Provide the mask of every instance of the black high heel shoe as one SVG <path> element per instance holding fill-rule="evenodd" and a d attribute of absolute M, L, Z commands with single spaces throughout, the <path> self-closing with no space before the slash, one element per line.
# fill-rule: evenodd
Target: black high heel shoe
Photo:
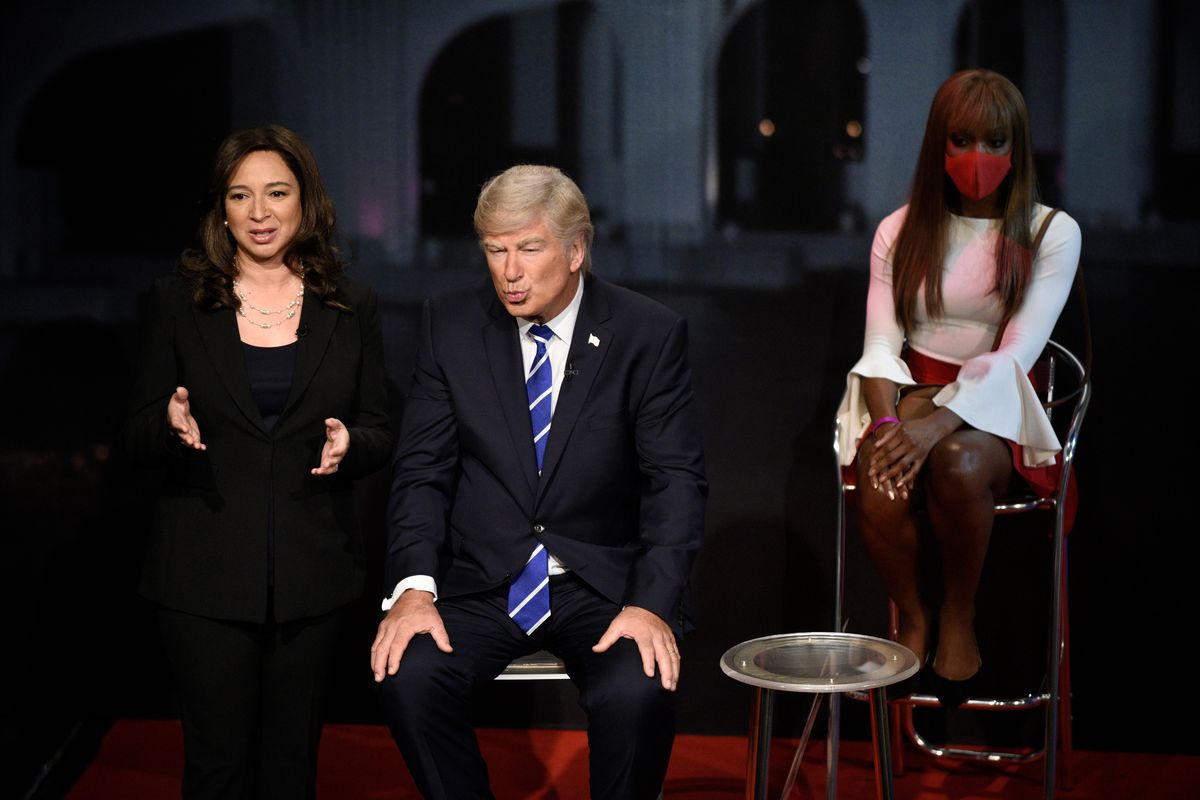
<path fill-rule="evenodd" d="M 974 674 L 965 679 L 957 680 L 947 678 L 941 675 L 931 666 L 928 672 L 929 681 L 932 692 L 936 696 L 943 707 L 947 709 L 956 709 L 972 697 L 977 694 L 976 690 L 980 684 L 980 678 L 983 668 L 982 663 Z"/>

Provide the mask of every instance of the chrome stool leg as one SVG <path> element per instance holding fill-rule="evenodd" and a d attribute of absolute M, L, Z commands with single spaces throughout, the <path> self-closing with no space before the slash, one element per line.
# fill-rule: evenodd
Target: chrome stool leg
<path fill-rule="evenodd" d="M 871 720 L 872 738 L 875 751 L 875 773 L 877 797 L 881 800 L 893 800 L 893 789 L 890 744 L 891 733 L 888 721 L 888 710 L 885 692 L 881 687 L 869 690 L 871 709 Z"/>
<path fill-rule="evenodd" d="M 766 800 L 768 788 L 769 759 L 773 717 L 774 690 L 759 687 L 756 691 L 751 713 L 747 760 L 748 770 L 746 785 L 746 800 Z"/>

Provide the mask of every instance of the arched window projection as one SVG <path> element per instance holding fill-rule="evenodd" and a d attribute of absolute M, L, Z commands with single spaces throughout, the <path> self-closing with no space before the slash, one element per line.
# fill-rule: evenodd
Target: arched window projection
<path fill-rule="evenodd" d="M 863 127 L 866 40 L 863 19 L 854 0 L 818 0 L 802 3 L 785 0 L 765 0 L 748 10 L 730 31 L 721 52 L 718 71 L 719 224 L 757 229 L 826 231 L 836 229 L 843 210 L 843 180 L 847 165 L 864 157 L 867 133 Z"/>
<path fill-rule="evenodd" d="M 27 209 L 38 247 L 66 255 L 137 256 L 173 257 L 194 240 L 215 148 L 230 128 L 229 29 L 219 28 L 131 44 L 90 54 L 54 75 L 34 98 L 19 128 L 16 156 L 22 182 L 29 184 L 32 207 Z"/>
<path fill-rule="evenodd" d="M 1158 73 L 1155 154 L 1155 180 L 1154 211 L 1167 219 L 1200 219 L 1200 194 L 1194 189 L 1200 182 L 1200 82 L 1195 77 L 1200 74 L 1200 53 L 1194 45 L 1200 38 L 1200 5 L 1182 0 L 1164 0 L 1160 3 L 1158 28 L 1160 40 L 1155 67 Z"/>
<path fill-rule="evenodd" d="M 1034 150 L 1034 158 L 1043 202 L 1053 206 L 1061 205 L 1062 193 L 1061 168 L 1063 161 L 1063 99 L 1065 38 L 1063 9 L 1059 0 L 967 0 L 957 23 L 955 47 L 957 69 L 986 68 L 1003 74 L 1023 92 L 1030 113 Z"/>
<path fill-rule="evenodd" d="M 458 238 L 470 235 L 472 214 L 480 186 L 492 175 L 516 163 L 548 163 L 575 174 L 579 156 L 580 45 L 591 3 L 568 2 L 513 14 L 491 17 L 468 28 L 453 39 L 436 58 L 423 84 L 419 106 L 420 217 L 422 234 Z"/>

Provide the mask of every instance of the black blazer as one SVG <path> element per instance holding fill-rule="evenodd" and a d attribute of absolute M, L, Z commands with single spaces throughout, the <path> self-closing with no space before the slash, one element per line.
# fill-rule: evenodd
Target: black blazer
<path fill-rule="evenodd" d="M 615 603 L 639 605 L 658 614 L 680 634 L 691 627 L 687 586 L 693 561 L 701 542 L 707 485 L 687 354 L 686 322 L 674 312 L 640 295 L 594 278 L 587 278 L 567 360 L 573 374 L 563 379 L 539 478 L 515 321 L 500 304 L 491 285 L 425 304 L 413 386 L 407 400 L 394 469 L 388 520 L 387 587 L 415 573 L 435 576 L 441 598 L 498 587 L 517 574 L 538 540 L 590 585 Z"/>
<path fill-rule="evenodd" d="M 234 310 L 198 310 L 179 278 L 161 278 L 151 289 L 138 378 L 125 434 L 126 448 L 137 460 L 157 465 L 165 471 L 165 486 L 157 500 L 141 585 L 145 597 L 171 608 L 208 617 L 259 622 L 266 618 L 268 594 L 268 511 L 274 503 L 274 616 L 281 621 L 320 615 L 360 597 L 364 588 L 365 566 L 352 503 L 352 481 L 384 465 L 391 451 L 392 436 L 386 411 L 386 386 L 377 298 L 372 290 L 342 278 L 336 296 L 350 311 L 328 308 L 309 292 L 304 297 L 294 374 L 286 407 L 269 434 L 250 391 Z M 176 386 L 187 387 L 191 409 L 207 451 L 184 448 L 167 425 L 166 405 Z M 352 444 L 337 474 L 324 477 L 313 476 L 325 438 L 323 419 L 338 417 L 349 429 Z"/>

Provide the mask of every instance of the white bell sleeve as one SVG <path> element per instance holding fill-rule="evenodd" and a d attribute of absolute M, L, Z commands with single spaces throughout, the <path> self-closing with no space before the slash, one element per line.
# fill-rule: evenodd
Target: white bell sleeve
<path fill-rule="evenodd" d="M 862 391 L 861 378 L 882 378 L 900 385 L 912 385 L 914 381 L 907 365 L 899 358 L 905 336 L 896 319 L 893 297 L 891 253 L 895 238 L 903 222 L 906 206 L 888 216 L 878 226 L 872 247 L 863 354 L 848 374 L 846 389 L 837 413 L 839 436 L 838 445 L 839 459 L 844 467 L 853 462 L 859 441 L 871 420 Z"/>
<path fill-rule="evenodd" d="M 949 408 L 971 426 L 1022 445 L 1024 465 L 1033 467 L 1051 465 L 1061 446 L 1027 374 L 1043 351 L 1071 289 L 1078 264 L 1081 245 L 1080 229 L 1075 220 L 1061 211 L 1050 224 L 1033 265 L 1033 276 L 1021 306 L 1009 321 L 998 349 L 969 359 L 962 365 L 956 381 L 948 385 L 933 398 L 935 404 Z"/>

